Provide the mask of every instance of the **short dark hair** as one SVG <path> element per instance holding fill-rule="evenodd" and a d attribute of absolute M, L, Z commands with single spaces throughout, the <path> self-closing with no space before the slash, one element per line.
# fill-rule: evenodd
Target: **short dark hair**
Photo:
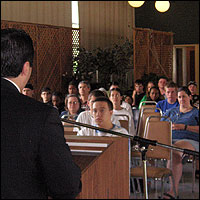
<path fill-rule="evenodd" d="M 137 79 L 135 82 L 135 84 L 139 84 L 137 85 L 142 84 L 144 87 L 144 83 L 142 79 Z"/>
<path fill-rule="evenodd" d="M 197 88 L 197 83 L 194 81 L 189 81 L 188 86 L 187 84 L 188 88 L 190 85 L 195 85 Z"/>
<path fill-rule="evenodd" d="M 191 94 L 190 90 L 187 88 L 189 87 L 183 86 L 178 88 L 178 92 L 184 91 L 189 97 Z"/>
<path fill-rule="evenodd" d="M 1 32 L 1 77 L 17 77 L 22 71 L 24 63 L 28 61 L 29 62 L 31 67 L 33 66 L 33 61 L 34 53 L 33 42 L 31 38 L 24 30 L 12 28 L 7 28 L 9 29 L 2 29 Z"/>
<path fill-rule="evenodd" d="M 73 86 L 77 87 L 77 83 L 74 81 L 70 81 L 68 85 L 69 87 L 69 85 L 73 85 Z"/>
<path fill-rule="evenodd" d="M 115 81 L 114 81 L 110 83 L 110 87 L 113 85 L 119 86 L 119 82 Z"/>
<path fill-rule="evenodd" d="M 156 86 L 152 86 L 149 91 L 148 93 L 148 97 L 150 94 L 152 89 L 154 89 L 158 90 L 159 96 L 160 98 L 161 94 L 159 89 L 160 88 Z"/>
<path fill-rule="evenodd" d="M 121 96 L 123 95 L 120 89 L 118 88 L 114 88 L 110 90 L 110 96 L 112 91 L 116 91 L 120 93 L 120 97 Z"/>
<path fill-rule="evenodd" d="M 85 83 L 90 90 L 91 88 L 91 86 L 89 82 L 85 80 L 81 81 L 80 81 L 78 85 L 78 89 L 79 87 L 79 85 L 83 83 L 84 85 Z"/>
<path fill-rule="evenodd" d="M 178 87 L 176 83 L 172 81 L 168 82 L 167 81 L 167 85 L 166 83 L 165 88 L 174 88 L 178 89 Z"/>
<path fill-rule="evenodd" d="M 47 92 L 51 93 L 51 89 L 48 87 L 44 87 L 43 89 L 42 87 L 41 94 L 43 92 Z"/>
<path fill-rule="evenodd" d="M 97 97 L 105 96 L 104 92 L 98 89 L 95 89 L 93 90 L 89 93 L 88 100 L 90 100 L 92 96 Z"/>
<path fill-rule="evenodd" d="M 56 96 L 60 98 L 62 101 L 63 97 L 63 94 L 62 93 L 58 91 L 54 91 L 52 94 L 52 96 Z"/>
<path fill-rule="evenodd" d="M 28 88 L 32 90 L 33 90 L 33 85 L 31 83 L 27 83 L 24 88 Z"/>
<path fill-rule="evenodd" d="M 109 110 L 113 110 L 113 104 L 110 100 L 110 99 L 104 96 L 100 96 L 102 97 L 97 97 L 94 101 L 93 103 L 98 102 L 106 102 L 109 108 Z"/>
<path fill-rule="evenodd" d="M 159 76 L 158 81 L 161 79 L 166 79 L 164 80 L 169 81 L 167 77 L 163 75 L 161 76 Z"/>

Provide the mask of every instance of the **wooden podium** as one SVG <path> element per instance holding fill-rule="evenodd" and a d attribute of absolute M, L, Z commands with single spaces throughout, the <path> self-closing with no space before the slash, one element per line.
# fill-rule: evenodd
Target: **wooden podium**
<path fill-rule="evenodd" d="M 88 136 L 84 136 L 66 135 L 66 141 L 70 148 L 75 162 L 81 169 L 82 173 L 82 189 L 81 193 L 77 197 L 77 199 L 129 199 L 129 163 L 128 142 L 128 138 L 116 137 L 101 137 L 97 136 L 93 137 Z"/>

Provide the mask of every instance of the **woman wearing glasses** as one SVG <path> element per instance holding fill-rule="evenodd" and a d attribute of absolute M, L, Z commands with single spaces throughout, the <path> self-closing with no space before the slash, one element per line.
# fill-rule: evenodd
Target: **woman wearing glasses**
<path fill-rule="evenodd" d="M 61 118 L 67 118 L 72 120 L 76 120 L 78 116 L 83 110 L 81 108 L 81 103 L 80 99 L 77 95 L 73 94 L 70 94 L 65 97 L 65 111 L 63 111 L 60 115 Z"/>

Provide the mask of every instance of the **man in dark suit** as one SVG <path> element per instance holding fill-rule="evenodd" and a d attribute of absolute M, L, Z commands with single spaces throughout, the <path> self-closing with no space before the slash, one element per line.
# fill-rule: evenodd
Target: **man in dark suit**
<path fill-rule="evenodd" d="M 58 199 L 69 198 L 75 198 L 81 189 L 81 172 L 79 167 L 73 162 L 70 150 L 64 139 L 64 131 L 57 110 L 50 106 L 44 104 L 20 93 L 28 81 L 31 75 L 32 69 L 34 51 L 32 41 L 29 35 L 22 30 L 10 29 L 3 29 L 1 32 L 1 199 L 44 199 L 49 197 Z"/>

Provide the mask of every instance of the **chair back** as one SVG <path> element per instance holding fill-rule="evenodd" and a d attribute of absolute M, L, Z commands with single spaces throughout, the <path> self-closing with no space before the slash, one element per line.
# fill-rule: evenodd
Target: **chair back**
<path fill-rule="evenodd" d="M 129 121 L 127 120 L 119 120 L 121 127 L 125 128 L 129 133 Z"/>
<path fill-rule="evenodd" d="M 143 112 L 142 110 L 139 120 L 139 122 L 137 128 L 136 135 L 141 136 L 139 137 L 144 137 L 144 131 L 146 120 L 149 116 L 160 116 L 162 115 L 161 112 L 155 112 L 155 108 L 150 107 L 148 108 L 143 108 Z M 157 121 L 161 120 L 159 118 L 154 118 L 153 120 Z"/>
<path fill-rule="evenodd" d="M 156 106 L 157 102 L 155 101 L 144 101 L 140 103 L 139 106 L 140 107 L 150 106 L 150 105 L 147 104 L 150 103 L 151 105 L 151 106 L 155 106 Z M 146 105 L 143 105 L 144 102 Z M 153 105 L 151 104 L 155 104 L 156 105 Z"/>
<path fill-rule="evenodd" d="M 124 114 L 114 114 L 114 116 L 116 116 L 120 123 L 121 127 L 125 128 L 129 133 L 129 116 Z"/>
<path fill-rule="evenodd" d="M 172 125 L 171 121 L 160 121 L 161 118 L 167 118 L 163 116 L 149 116 L 147 119 L 145 129 L 145 138 L 152 140 L 156 140 L 159 144 L 160 143 L 168 145 L 172 145 Z M 171 156 L 171 149 L 162 147 L 160 146 L 155 146 L 149 145 L 149 148 L 146 155 L 148 157 L 146 158 L 150 158 L 165 159 L 170 160 Z M 155 121 L 154 119 L 160 119 Z"/>

